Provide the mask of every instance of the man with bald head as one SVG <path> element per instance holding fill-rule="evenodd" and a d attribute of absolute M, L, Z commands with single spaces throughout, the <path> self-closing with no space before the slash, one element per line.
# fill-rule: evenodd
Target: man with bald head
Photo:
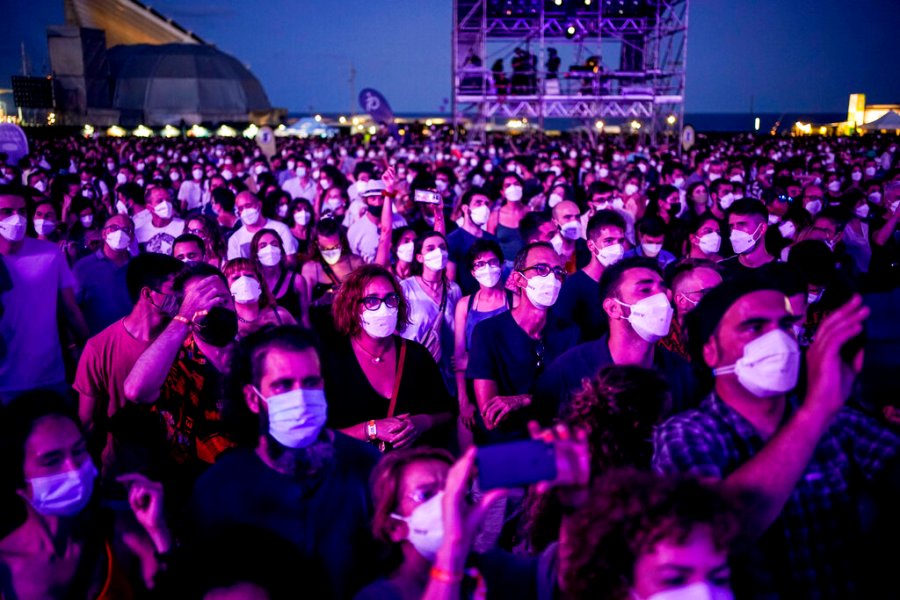
<path fill-rule="evenodd" d="M 95 335 L 108 326 L 131 312 L 133 305 L 127 289 L 126 280 L 126 273 L 131 256 L 129 250 L 135 231 L 132 220 L 126 214 L 117 214 L 107 219 L 101 231 L 102 247 L 95 253 L 81 259 L 74 265 L 73 272 L 76 282 L 76 299 L 87 322 L 90 335 Z"/>
<path fill-rule="evenodd" d="M 579 207 L 575 202 L 568 200 L 562 200 L 552 210 L 553 223 L 557 226 L 557 233 L 551 241 L 552 246 L 563 259 L 567 273 L 571 274 L 589 263 L 591 257 L 586 245 Z"/>
<path fill-rule="evenodd" d="M 227 259 L 231 260 L 235 258 L 250 258 L 250 244 L 254 235 L 262 229 L 274 230 L 280 237 L 284 246 L 285 254 L 289 256 L 296 253 L 298 248 L 296 240 L 291 233 L 289 228 L 284 223 L 262 216 L 262 202 L 257 196 L 248 191 L 243 191 L 236 196 L 235 207 L 242 225 L 231 236 L 228 241 Z"/>

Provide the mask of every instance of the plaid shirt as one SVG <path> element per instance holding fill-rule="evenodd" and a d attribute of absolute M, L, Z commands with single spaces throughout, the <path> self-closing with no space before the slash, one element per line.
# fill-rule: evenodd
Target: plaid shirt
<path fill-rule="evenodd" d="M 863 480 L 870 481 L 876 478 L 896 452 L 900 436 L 881 426 L 873 419 L 856 410 L 843 407 L 818 443 L 813 457 L 778 518 L 759 541 L 761 553 L 784 598 L 851 598 L 857 596 L 860 561 L 860 531 L 857 498 Z M 758 453 L 766 444 L 750 423 L 713 393 L 701 403 L 700 407 L 674 416 L 658 427 L 654 434 L 653 468 L 660 473 L 686 473 L 703 478 L 725 478 Z M 789 403 L 788 414 L 796 408 Z"/>

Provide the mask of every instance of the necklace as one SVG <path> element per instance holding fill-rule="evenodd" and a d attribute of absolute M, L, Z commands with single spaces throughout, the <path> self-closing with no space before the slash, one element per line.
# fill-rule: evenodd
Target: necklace
<path fill-rule="evenodd" d="M 238 314 L 238 320 L 243 323 L 247 323 L 247 324 L 255 322 L 256 319 L 245 319 L 241 317 Z"/>
<path fill-rule="evenodd" d="M 389 350 L 385 350 L 381 355 L 377 355 L 371 352 L 365 348 L 362 344 L 355 340 L 352 341 L 356 346 L 370 357 L 373 364 L 378 364 L 382 362 L 384 356 Z"/>

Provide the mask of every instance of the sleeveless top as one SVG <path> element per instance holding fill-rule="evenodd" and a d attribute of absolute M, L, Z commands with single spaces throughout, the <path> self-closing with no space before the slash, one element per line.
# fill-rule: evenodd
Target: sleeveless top
<path fill-rule="evenodd" d="M 511 309 L 512 305 L 512 294 L 510 290 L 504 290 L 506 295 L 506 303 L 496 309 L 489 311 L 481 311 L 473 310 L 474 300 L 477 292 L 469 295 L 467 316 L 465 324 L 465 328 L 466 350 L 468 351 L 471 345 L 471 339 L 475 327 L 479 322 L 507 311 Z"/>
<path fill-rule="evenodd" d="M 279 306 L 288 311 L 299 323 L 301 316 L 301 300 L 295 286 L 295 279 L 299 274 L 295 271 L 291 271 L 290 277 L 288 277 L 289 270 L 285 269 L 276 283 L 273 293 Z"/>
<path fill-rule="evenodd" d="M 524 245 L 519 229 L 505 226 L 499 223 L 496 232 L 496 237 L 504 256 L 507 261 L 513 261 L 518 252 Z"/>

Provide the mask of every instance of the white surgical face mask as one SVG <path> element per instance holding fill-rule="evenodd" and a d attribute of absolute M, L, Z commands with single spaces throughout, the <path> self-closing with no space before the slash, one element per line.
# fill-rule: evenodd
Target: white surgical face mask
<path fill-rule="evenodd" d="M 665 293 L 660 292 L 629 305 L 615 299 L 619 304 L 630 307 L 631 311 L 627 319 L 636 333 L 644 340 L 651 343 L 655 342 L 668 334 L 673 314 L 673 309 Z"/>
<path fill-rule="evenodd" d="M 240 212 L 241 221 L 246 225 L 255 225 L 259 219 L 260 213 L 258 209 L 254 208 L 245 208 Z"/>
<path fill-rule="evenodd" d="M 805 207 L 808 212 L 812 215 L 816 215 L 820 211 L 822 206 L 822 202 L 817 199 L 816 200 L 810 201 Z"/>
<path fill-rule="evenodd" d="M 793 389 L 797 383 L 800 364 L 800 354 L 798 345 L 795 339 L 781 329 L 775 329 L 759 337 L 745 345 L 742 358 L 738 359 L 733 365 L 714 369 L 713 374 L 717 377 L 723 375 L 734 373 L 743 387 L 757 397 L 769 397 L 785 393 Z"/>
<path fill-rule="evenodd" d="M 24 216 L 17 214 L 13 214 L 0 221 L 0 234 L 9 241 L 14 242 L 20 241 L 24 238 L 26 231 L 27 221 Z"/>
<path fill-rule="evenodd" d="M 698 246 L 703 253 L 710 254 L 715 254 L 721 249 L 721 237 L 719 233 L 715 232 L 710 232 L 698 238 Z"/>
<path fill-rule="evenodd" d="M 598 176 L 601 178 L 605 178 L 609 176 L 609 169 L 604 167 L 597 169 Z"/>
<path fill-rule="evenodd" d="M 722 195 L 719 199 L 719 204 L 723 210 L 727 210 L 733 203 L 735 199 L 734 193 L 729 193 Z"/>
<path fill-rule="evenodd" d="M 156 215 L 163 219 L 167 219 L 172 217 L 173 212 L 173 208 L 172 203 L 168 201 L 165 201 L 156 205 L 153 210 Z"/>
<path fill-rule="evenodd" d="M 630 196 L 636 194 L 639 189 L 637 185 L 632 183 L 627 183 L 624 187 L 623 191 L 626 196 Z"/>
<path fill-rule="evenodd" d="M 835 193 L 840 191 L 841 185 L 839 181 L 835 180 L 836 181 L 829 182 L 827 185 L 827 189 L 832 192 Z"/>
<path fill-rule="evenodd" d="M 796 232 L 796 228 L 795 224 L 791 221 L 786 221 L 779 225 L 778 229 L 782 236 L 786 239 L 793 239 Z"/>
<path fill-rule="evenodd" d="M 116 210 L 118 214 L 128 215 L 128 207 L 123 201 L 119 200 L 116 203 Z"/>
<path fill-rule="evenodd" d="M 577 220 L 573 221 L 570 221 L 564 224 L 560 228 L 560 232 L 563 238 L 570 240 L 577 240 L 581 235 L 581 222 Z"/>
<path fill-rule="evenodd" d="M 403 521 L 407 524 L 408 532 L 407 540 L 415 548 L 417 552 L 429 561 L 433 561 L 442 543 L 444 535 L 442 512 L 442 506 L 443 490 L 431 498 L 416 507 L 407 518 L 396 514 L 390 515 L 395 519 Z"/>
<path fill-rule="evenodd" d="M 507 188 L 504 193 L 507 200 L 511 202 L 516 202 L 521 201 L 523 193 L 522 186 L 514 185 Z"/>
<path fill-rule="evenodd" d="M 734 596 L 730 588 L 713 585 L 705 581 L 701 581 L 690 585 L 661 591 L 653 594 L 645 598 L 639 597 L 636 593 L 632 592 L 633 600 L 733 600 Z"/>
<path fill-rule="evenodd" d="M 479 284 L 487 288 L 493 288 L 500 280 L 502 270 L 500 266 L 486 265 L 483 267 L 473 271 L 473 276 Z"/>
<path fill-rule="evenodd" d="M 118 173 L 116 177 L 117 185 L 121 185 L 127 182 L 127 178 L 126 174 L 122 173 Z"/>
<path fill-rule="evenodd" d="M 319 251 L 324 261 L 329 265 L 333 265 L 337 263 L 340 259 L 342 254 L 342 248 L 339 247 L 332 250 L 327 250 Z"/>
<path fill-rule="evenodd" d="M 192 172 L 193 179 L 198 181 L 202 179 L 203 177 L 203 171 L 200 169 L 193 169 Z"/>
<path fill-rule="evenodd" d="M 868 216 L 869 212 L 869 204 L 863 204 L 863 205 L 856 207 L 854 211 L 855 215 L 860 218 L 864 218 Z"/>
<path fill-rule="evenodd" d="M 325 210 L 333 212 L 340 210 L 343 206 L 343 202 L 341 198 L 337 197 L 333 197 L 325 200 L 324 204 Z"/>
<path fill-rule="evenodd" d="M 557 206 L 561 202 L 565 199 L 559 194 L 554 193 L 549 196 L 548 201 L 548 207 L 552 209 Z"/>
<path fill-rule="evenodd" d="M 309 223 L 310 217 L 310 212 L 303 210 L 305 211 L 298 211 L 294 213 L 294 217 L 295 223 L 301 226 L 305 226 Z"/>
<path fill-rule="evenodd" d="M 38 513 L 47 516 L 72 516 L 77 514 L 85 508 L 91 499 L 94 481 L 98 472 L 89 458 L 79 468 L 54 475 L 33 478 L 28 480 L 33 491 L 28 501 Z"/>
<path fill-rule="evenodd" d="M 866 167 L 865 170 L 865 175 L 868 177 L 872 177 L 875 175 L 876 171 L 875 167 Z"/>
<path fill-rule="evenodd" d="M 277 207 L 276 212 L 277 216 L 281 218 L 283 218 L 287 215 L 289 207 L 287 204 L 282 204 Z"/>
<path fill-rule="evenodd" d="M 733 249 L 736 254 L 743 254 L 751 250 L 757 244 L 756 232 L 760 231 L 761 225 L 759 225 L 753 234 L 737 230 L 732 230 L 730 237 L 731 244 Z"/>
<path fill-rule="evenodd" d="M 324 390 L 299 388 L 264 399 L 268 408 L 269 433 L 278 443 L 286 447 L 296 449 L 308 447 L 318 438 L 327 420 L 327 405 Z M 254 390 L 262 399 L 262 394 Z"/>
<path fill-rule="evenodd" d="M 484 225 L 487 222 L 490 215 L 490 208 L 486 205 L 480 205 L 470 210 L 470 218 L 473 223 L 480 226 Z"/>
<path fill-rule="evenodd" d="M 34 229 L 36 234 L 44 236 L 49 235 L 55 230 L 57 224 L 56 221 L 44 219 L 35 219 L 33 223 Z"/>
<path fill-rule="evenodd" d="M 862 172 L 856 171 L 855 171 L 851 173 L 851 177 L 852 181 L 857 182 L 861 180 L 862 178 Z"/>
<path fill-rule="evenodd" d="M 398 260 L 408 263 L 410 263 L 413 261 L 415 244 L 412 240 L 404 243 L 397 246 L 396 252 Z"/>
<path fill-rule="evenodd" d="M 281 261 L 282 252 L 279 247 L 273 245 L 269 245 L 259 250 L 257 255 L 259 260 L 262 265 L 269 267 L 277 265 Z"/>
<path fill-rule="evenodd" d="M 605 267 L 609 266 L 616 263 L 621 260 L 624 254 L 624 248 L 623 244 L 612 244 L 614 245 L 607 246 L 599 250 L 597 254 L 598 261 Z"/>
<path fill-rule="evenodd" d="M 109 233 L 105 239 L 110 248 L 116 251 L 121 251 L 127 248 L 131 242 L 131 238 L 129 234 L 121 230 L 117 230 Z"/>
<path fill-rule="evenodd" d="M 539 308 L 548 309 L 556 302 L 561 287 L 561 283 L 557 278 L 554 273 L 550 272 L 545 276 L 536 276 L 527 280 L 526 295 L 533 305 Z"/>
<path fill-rule="evenodd" d="M 448 259 L 448 254 L 446 250 L 440 248 L 436 248 L 423 255 L 423 264 L 432 271 L 441 271 L 446 267 Z"/>
<path fill-rule="evenodd" d="M 241 276 L 231 284 L 230 289 L 236 303 L 241 304 L 250 304 L 256 302 L 261 295 L 262 291 L 259 283 L 255 278 L 245 275 Z"/>
<path fill-rule="evenodd" d="M 390 308 L 383 301 L 377 310 L 372 311 L 364 308 L 361 317 L 361 325 L 365 332 L 374 338 L 385 338 L 395 333 L 397 327 L 398 313 L 398 307 Z"/>
<path fill-rule="evenodd" d="M 663 247 L 663 245 L 659 243 L 642 243 L 641 245 L 643 253 L 646 257 L 651 258 L 656 258 L 661 251 Z"/>
<path fill-rule="evenodd" d="M 307 174 L 307 168 L 303 166 L 298 166 L 295 170 L 297 177 L 301 178 L 305 178 Z"/>

